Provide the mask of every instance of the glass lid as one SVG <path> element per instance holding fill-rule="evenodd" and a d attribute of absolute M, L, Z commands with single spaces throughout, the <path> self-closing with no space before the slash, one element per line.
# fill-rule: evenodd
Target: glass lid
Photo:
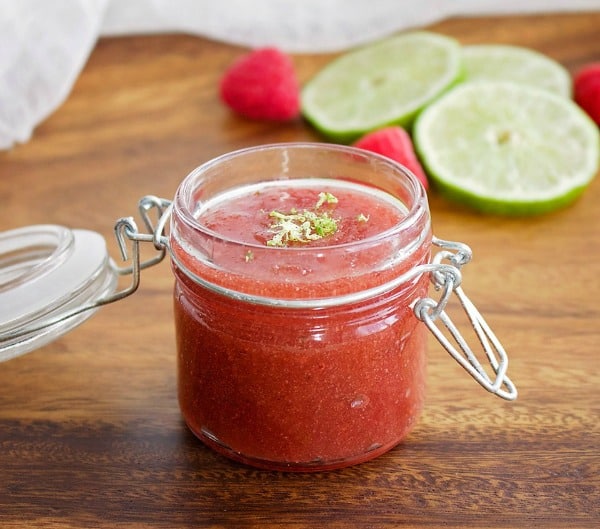
<path fill-rule="evenodd" d="M 0 232 L 0 361 L 7 360 L 38 348 L 54 340 L 89 318 L 95 310 L 87 310 L 73 316 L 74 311 L 114 292 L 117 284 L 117 271 L 108 255 L 105 240 L 100 234 L 85 230 L 72 230 L 58 225 L 35 225 L 8 231 Z"/>

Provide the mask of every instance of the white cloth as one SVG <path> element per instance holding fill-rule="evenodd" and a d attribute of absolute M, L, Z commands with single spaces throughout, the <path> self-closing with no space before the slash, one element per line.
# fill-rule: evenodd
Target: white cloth
<path fill-rule="evenodd" d="M 291 53 L 313 53 L 339 51 L 388 35 L 393 32 L 434 22 L 450 16 L 458 16 L 587 10 L 600 11 L 600 0 L 420 0 L 416 2 L 409 0 L 51 0 L 0 0 L 0 149 L 10 148 L 15 142 L 24 142 L 29 139 L 34 128 L 65 100 L 99 36 L 165 32 L 185 32 L 248 47 L 273 45 Z"/>

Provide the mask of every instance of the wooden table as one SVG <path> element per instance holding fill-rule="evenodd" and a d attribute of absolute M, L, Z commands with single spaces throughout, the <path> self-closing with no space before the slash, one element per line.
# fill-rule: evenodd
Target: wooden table
<path fill-rule="evenodd" d="M 0 365 L 0 527 L 90 527 L 113 528 L 154 527 L 420 527 L 600 528 L 600 399 L 599 330 L 600 184 L 598 178 L 573 207 L 539 218 L 509 219 L 475 215 L 431 193 L 431 206 L 436 235 L 470 243 L 475 259 L 464 272 L 464 286 L 501 338 L 510 354 L 509 373 L 521 392 L 516 403 L 503 402 L 482 390 L 431 340 L 426 411 L 416 429 L 402 445 L 374 461 L 344 470 L 310 475 L 264 472 L 232 463 L 206 448 L 187 431 L 177 406 L 171 298 L 172 277 L 167 263 L 145 271 L 137 295 L 102 310 L 82 326 L 46 347 Z M 118 256 L 111 234 L 115 218 L 134 213 L 139 196 L 151 193 L 171 199 L 179 182 L 192 168 L 215 156 L 241 147 L 270 142 L 320 139 L 302 122 L 280 125 L 239 120 L 218 102 L 217 85 L 221 71 L 244 50 L 195 37 L 167 35 L 100 40 L 67 102 L 37 129 L 30 142 L 0 154 L 0 218 L 2 230 L 43 222 L 96 230 L 107 238 L 113 255 Z M 587 62 L 600 60 L 600 12 L 589 14 L 449 20 L 431 27 L 464 43 L 498 42 L 529 46 L 556 58 L 572 71 Z M 295 56 L 301 81 L 307 81 L 331 56 Z"/>

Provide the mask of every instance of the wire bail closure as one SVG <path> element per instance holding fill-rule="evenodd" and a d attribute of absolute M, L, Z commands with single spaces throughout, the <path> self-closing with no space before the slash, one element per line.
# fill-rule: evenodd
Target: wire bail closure
<path fill-rule="evenodd" d="M 110 303 L 128 296 L 135 292 L 139 286 L 141 270 L 152 266 L 162 261 L 165 257 L 168 245 L 168 239 L 163 233 L 172 208 L 172 201 L 149 195 L 143 197 L 138 204 L 138 210 L 147 231 L 140 233 L 133 217 L 125 217 L 118 219 L 115 224 L 114 231 L 123 261 L 127 261 L 129 257 L 127 250 L 127 241 L 130 240 L 132 253 L 131 257 L 132 265 L 124 267 L 115 267 L 119 275 L 132 275 L 131 284 L 126 288 L 114 294 L 102 302 L 102 304 Z M 154 256 L 142 262 L 139 247 L 140 242 L 152 242 L 157 252 Z M 157 221 L 155 227 L 150 214 L 152 210 L 157 210 Z"/>
<path fill-rule="evenodd" d="M 131 247 L 131 265 L 120 267 L 112 265 L 118 275 L 131 275 L 132 279 L 129 286 L 106 297 L 98 300 L 89 306 L 83 307 L 77 312 L 81 312 L 100 307 L 127 297 L 132 294 L 139 288 L 141 271 L 162 261 L 166 255 L 168 244 L 168 239 L 163 233 L 172 208 L 171 201 L 154 196 L 148 195 L 139 200 L 138 209 L 140 216 L 144 223 L 147 232 L 140 232 L 133 217 L 124 217 L 117 220 L 114 227 L 114 231 L 122 260 L 127 262 L 130 258 L 127 248 L 128 240 Z M 140 242 L 152 242 L 157 252 L 154 256 L 144 261 L 141 261 Z M 155 226 L 150 213 L 153 209 L 157 211 L 157 220 Z M 66 318 L 75 314 L 71 313 Z"/>
<path fill-rule="evenodd" d="M 446 351 L 486 390 L 506 400 L 514 400 L 518 397 L 516 387 L 506 374 L 508 366 L 508 357 L 502 345 L 481 314 L 462 289 L 461 268 L 470 262 L 473 253 L 467 245 L 459 242 L 448 241 L 433 237 L 432 244 L 442 249 L 433 258 L 431 263 L 418 266 L 408 273 L 408 277 L 428 273 L 436 291 L 441 291 L 439 301 L 429 297 L 417 299 L 413 305 L 414 315 L 425 324 Z M 172 202 L 155 196 L 145 196 L 139 202 L 138 208 L 147 232 L 139 232 L 133 217 L 120 218 L 115 225 L 115 233 L 123 261 L 128 260 L 127 241 L 132 245 L 131 266 L 115 268 L 120 275 L 132 274 L 132 280 L 130 286 L 81 310 L 87 310 L 119 300 L 135 292 L 139 286 L 141 270 L 157 264 L 164 259 L 169 245 L 168 238 L 164 233 L 172 208 Z M 446 307 L 453 293 L 456 295 L 484 351 L 494 375 L 490 376 L 446 311 Z M 156 255 L 145 261 L 140 260 L 139 242 L 151 242 L 157 251 Z M 439 320 L 454 342 L 445 335 L 443 330 L 435 323 Z M 154 223 L 149 213 L 156 210 L 158 221 Z"/>
<path fill-rule="evenodd" d="M 435 289 L 441 292 L 439 302 L 431 298 L 421 298 L 414 303 L 413 310 L 417 318 L 422 321 L 451 356 L 486 390 L 506 400 L 514 400 L 518 397 L 516 387 L 507 376 L 508 357 L 502 345 L 481 314 L 462 289 L 461 284 L 462 277 L 460 269 L 471 260 L 472 253 L 469 247 L 463 243 L 447 241 L 433 237 L 432 243 L 443 249 L 434 256 L 432 263 L 440 267 L 430 272 L 430 277 Z M 448 315 L 445 310 L 452 293 L 456 295 L 483 349 L 494 374 L 490 377 L 457 327 Z M 455 345 L 436 324 L 436 320 L 440 321 L 454 341 Z M 442 264 L 446 259 L 451 266 Z"/>
<path fill-rule="evenodd" d="M 433 258 L 431 263 L 415 267 L 408 275 L 412 276 L 428 272 L 435 289 L 442 292 L 438 301 L 430 297 L 417 299 L 413 306 L 414 315 L 425 324 L 446 351 L 486 390 L 506 400 L 516 400 L 518 391 L 506 374 L 508 366 L 508 357 L 504 348 L 481 314 L 461 288 L 462 279 L 461 268 L 470 262 L 472 255 L 471 249 L 464 243 L 443 240 L 434 236 L 431 243 L 441 249 Z M 108 303 L 130 295 L 137 289 L 140 279 L 140 271 L 161 261 L 165 256 L 168 245 L 168 239 L 164 234 L 166 223 L 171 213 L 172 205 L 170 201 L 153 196 L 146 196 L 139 201 L 139 211 L 148 233 L 140 233 L 131 217 L 119 219 L 115 227 L 115 231 L 123 259 L 127 261 L 126 238 L 132 242 L 132 266 L 118 269 L 121 274 L 132 273 L 132 282 L 129 288 L 115 294 L 109 300 L 105 300 L 102 304 Z M 453 293 L 456 295 L 484 351 L 493 374 L 490 376 L 446 311 L 446 307 Z M 146 261 L 140 263 L 139 242 L 152 242 L 158 253 Z M 158 222 L 154 226 L 149 212 L 154 209 L 158 212 Z M 435 322 L 439 320 L 455 343 L 450 340 Z"/>

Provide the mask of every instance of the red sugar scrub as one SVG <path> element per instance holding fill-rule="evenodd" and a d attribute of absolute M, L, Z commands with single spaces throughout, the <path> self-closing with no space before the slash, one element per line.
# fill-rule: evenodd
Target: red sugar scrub
<path fill-rule="evenodd" d="M 174 200 L 170 237 L 175 284 L 174 299 L 178 357 L 179 402 L 184 418 L 195 435 L 218 452 L 243 463 L 274 470 L 314 471 L 338 468 L 370 460 L 396 446 L 413 427 L 422 409 L 424 393 L 426 328 L 413 313 L 412 302 L 427 295 L 428 274 L 409 274 L 414 267 L 429 262 L 431 243 L 430 218 L 424 189 L 402 167 L 377 155 L 345 147 L 320 144 L 280 144 L 239 151 L 214 160 L 192 172 L 181 185 Z"/>

